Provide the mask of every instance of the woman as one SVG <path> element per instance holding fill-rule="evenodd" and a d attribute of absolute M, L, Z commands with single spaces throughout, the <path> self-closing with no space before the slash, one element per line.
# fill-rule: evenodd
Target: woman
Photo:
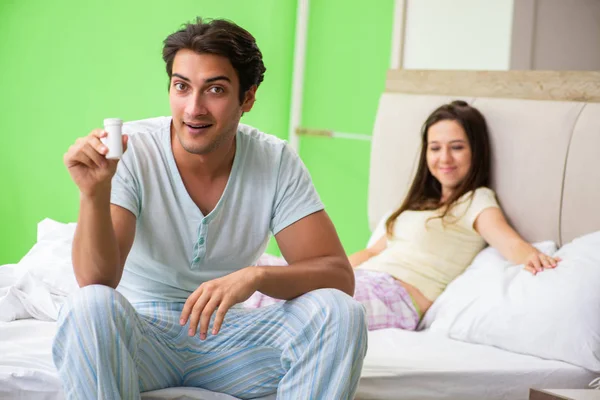
<path fill-rule="evenodd" d="M 534 275 L 546 268 L 554 268 L 559 260 L 542 253 L 521 238 L 508 224 L 489 185 L 491 155 L 488 132 L 485 120 L 479 111 L 461 100 L 437 108 L 425 121 L 422 131 L 422 143 L 418 169 L 409 191 L 402 204 L 386 221 L 386 233 L 372 246 L 349 256 L 350 263 L 356 268 L 355 298 L 365 306 L 370 330 L 393 327 L 414 330 L 422 316 L 450 282 L 463 272 L 486 243 L 494 247 L 507 259 L 516 264 L 522 264 Z M 249 307 L 268 304 L 264 296 L 250 298 Z"/>

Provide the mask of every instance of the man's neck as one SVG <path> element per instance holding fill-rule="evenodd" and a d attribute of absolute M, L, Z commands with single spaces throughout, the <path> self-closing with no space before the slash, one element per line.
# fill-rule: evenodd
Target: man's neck
<path fill-rule="evenodd" d="M 236 141 L 235 136 L 226 142 L 222 143 L 215 149 L 209 153 L 200 155 L 190 153 L 184 149 L 174 133 L 171 133 L 171 139 L 173 154 L 177 165 L 181 173 L 188 175 L 192 175 L 198 179 L 210 181 L 229 174 L 231 170 L 235 156 L 236 148 Z"/>

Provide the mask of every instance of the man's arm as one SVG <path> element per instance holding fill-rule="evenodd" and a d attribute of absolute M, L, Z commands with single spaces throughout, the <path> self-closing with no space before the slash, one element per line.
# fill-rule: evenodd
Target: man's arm
<path fill-rule="evenodd" d="M 310 291 L 322 288 L 333 288 L 338 289 L 352 296 L 354 292 L 354 274 L 340 241 L 333 224 L 325 211 L 319 211 L 303 218 L 280 231 L 275 237 L 283 256 L 289 262 L 289 267 L 255 267 L 258 276 L 257 285 L 260 292 L 272 297 L 282 299 L 292 299 Z"/>
<path fill-rule="evenodd" d="M 181 313 L 180 324 L 185 325 L 189 321 L 188 335 L 195 335 L 199 324 L 200 337 L 203 341 L 207 336 L 209 322 L 216 310 L 212 334 L 217 335 L 228 310 L 235 304 L 245 301 L 257 290 L 272 297 L 283 299 L 291 299 L 320 288 L 333 288 L 338 289 L 352 296 L 354 292 L 354 274 L 332 223 L 325 211 L 318 211 L 303 218 L 280 231 L 275 237 L 283 254 L 290 266 L 250 266 L 223 277 L 203 283 L 187 300 Z"/>
<path fill-rule="evenodd" d="M 119 160 L 105 159 L 109 149 L 100 141 L 108 134 L 104 131 L 96 128 L 88 136 L 77 139 L 64 156 L 64 162 L 73 180 L 80 190 L 80 211 L 72 248 L 72 259 L 75 275 L 80 287 L 95 284 L 100 284 L 116 288 L 121 278 L 125 261 L 133 242 L 135 231 L 135 216 L 130 212 L 118 206 L 111 206 L 110 202 L 112 178 L 115 174 Z M 128 136 L 123 135 L 123 149 L 127 150 Z"/>
<path fill-rule="evenodd" d="M 89 198 L 83 195 L 81 197 L 80 214 L 73 242 L 72 258 L 76 278 L 80 287 L 95 284 L 99 284 L 116 288 L 120 281 L 127 256 L 133 243 L 136 221 L 135 217 L 130 211 L 115 205 L 110 205 L 110 192 L 99 196 Z"/>

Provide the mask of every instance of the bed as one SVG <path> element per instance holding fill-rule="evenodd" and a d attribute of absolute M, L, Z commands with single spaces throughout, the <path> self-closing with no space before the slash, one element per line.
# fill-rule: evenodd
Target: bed
<path fill-rule="evenodd" d="M 600 152 L 600 72 L 482 72 L 389 70 L 385 93 L 381 97 L 373 134 L 369 192 L 369 224 L 374 231 L 380 230 L 383 217 L 399 203 L 412 177 L 419 146 L 419 129 L 426 116 L 440 104 L 460 98 L 478 107 L 486 117 L 491 131 L 493 152 L 493 187 L 509 220 L 526 239 L 544 246 L 551 252 L 579 237 L 600 230 L 600 184 L 600 168 L 594 165 Z M 369 332 L 369 344 L 356 399 L 527 399 L 531 388 L 583 388 L 599 374 L 600 327 L 591 316 L 584 330 L 570 326 L 572 332 L 553 338 L 556 348 L 545 354 L 530 342 L 505 343 L 518 328 L 494 329 L 503 332 L 504 337 L 478 337 L 465 318 L 482 310 L 497 312 L 494 308 L 485 309 L 486 301 L 518 297 L 500 283 L 530 285 L 531 291 L 540 290 L 515 268 L 509 268 L 490 252 L 478 257 L 464 275 L 458 278 L 434 304 L 421 323 L 422 331 L 412 332 L 390 329 Z M 0 322 L 0 399 L 63 399 L 62 392 L 51 357 L 51 341 L 56 328 L 54 320 L 63 298 L 75 285 L 70 266 L 70 243 L 74 225 L 45 220 L 38 224 L 38 242 L 18 265 L 0 266 L 0 320 L 13 322 Z M 227 400 L 232 396 L 189 388 L 172 388 L 143 394 L 143 399 L 188 399 Z M 599 310 L 600 300 L 587 285 L 571 289 L 587 293 L 585 309 Z M 593 281 L 600 266 L 592 258 L 588 281 Z M 583 350 L 567 347 L 574 340 L 595 347 Z M 571 279 L 547 274 L 549 288 L 552 279 Z M 545 311 L 541 308 L 534 316 L 541 319 Z M 479 320 L 479 326 L 490 325 L 490 321 Z M 468 325 L 466 333 L 459 330 Z"/>
<path fill-rule="evenodd" d="M 469 344 L 449 339 L 443 336 L 424 332 L 410 332 L 394 329 L 369 332 L 369 349 L 365 362 L 359 387 L 357 399 L 526 399 L 530 387 L 584 387 L 596 376 L 590 372 L 563 362 L 543 360 L 535 357 L 520 355 L 486 346 Z M 8 323 L 0 329 L 0 399 L 56 400 L 63 399 L 59 380 L 50 355 L 50 347 L 56 327 L 54 322 L 27 319 Z M 233 400 L 233 397 L 192 388 L 172 388 L 163 390 L 145 393 L 142 398 L 146 400 L 172 399 Z"/>

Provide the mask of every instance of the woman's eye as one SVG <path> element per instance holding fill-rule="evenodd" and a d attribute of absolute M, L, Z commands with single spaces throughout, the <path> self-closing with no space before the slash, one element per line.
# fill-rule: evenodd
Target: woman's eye
<path fill-rule="evenodd" d="M 430 151 L 438 151 L 441 149 L 438 147 L 430 147 Z"/>
<path fill-rule="evenodd" d="M 452 147 L 453 150 L 461 150 L 465 147 L 461 146 L 455 146 L 457 147 Z"/>

